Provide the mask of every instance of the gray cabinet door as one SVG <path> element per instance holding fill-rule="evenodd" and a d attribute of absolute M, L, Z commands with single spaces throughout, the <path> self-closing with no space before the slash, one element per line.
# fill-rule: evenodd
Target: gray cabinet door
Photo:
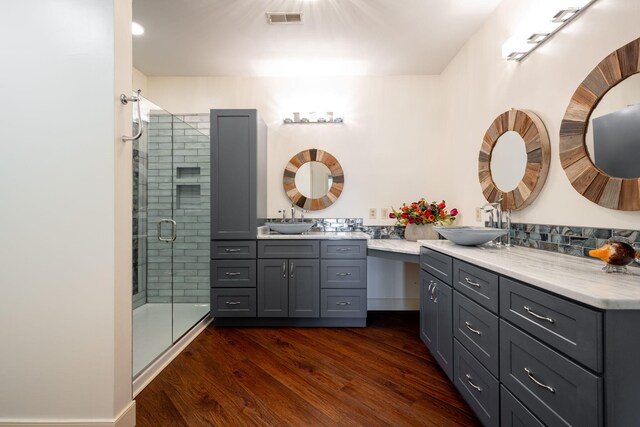
<path fill-rule="evenodd" d="M 452 288 L 442 283 L 438 283 L 435 288 L 433 303 L 435 307 L 437 322 L 436 345 L 437 349 L 434 355 L 441 367 L 449 378 L 453 381 L 453 331 L 452 327 L 453 305 L 453 293 Z"/>
<path fill-rule="evenodd" d="M 231 288 L 234 287 L 256 287 L 256 260 L 212 260 L 210 264 L 211 287 Z"/>
<path fill-rule="evenodd" d="M 211 313 L 214 317 L 256 317 L 256 288 L 212 288 L 210 295 Z"/>
<path fill-rule="evenodd" d="M 317 240 L 267 240 L 258 240 L 258 258 L 318 258 L 320 253 L 320 242 Z"/>
<path fill-rule="evenodd" d="M 450 285 L 452 284 L 452 258 L 448 256 L 424 247 L 420 247 L 420 264 L 421 268 L 433 275 L 435 277 Z"/>
<path fill-rule="evenodd" d="M 212 239 L 251 239 L 256 237 L 258 220 L 257 193 L 257 170 L 258 166 L 257 151 L 257 110 L 211 110 L 210 118 L 211 124 L 211 235 Z"/>
<path fill-rule="evenodd" d="M 431 291 L 435 279 L 423 270 L 420 270 L 420 338 L 431 352 L 432 354 L 436 351 L 435 342 L 436 342 L 435 337 L 436 332 L 435 327 L 437 324 L 436 311 L 433 310 L 431 302 L 433 298 Z"/>
<path fill-rule="evenodd" d="M 259 259 L 258 264 L 257 297 L 257 313 L 258 317 L 288 317 L 289 313 L 288 308 L 288 260 L 284 259 Z"/>
<path fill-rule="evenodd" d="M 421 269 L 420 302 L 421 306 L 420 313 L 420 337 L 429 349 L 433 356 L 450 379 L 453 378 L 452 356 L 453 350 L 453 291 L 450 287 Z"/>
<path fill-rule="evenodd" d="M 289 289 L 289 317 L 298 317 L 315 318 L 319 317 L 320 293 L 320 283 L 319 260 L 315 259 L 289 259 L 288 263 Z"/>
<path fill-rule="evenodd" d="M 367 278 L 367 264 L 366 260 L 321 260 L 321 288 L 335 288 L 339 289 L 358 288 L 362 289 L 366 288 Z"/>

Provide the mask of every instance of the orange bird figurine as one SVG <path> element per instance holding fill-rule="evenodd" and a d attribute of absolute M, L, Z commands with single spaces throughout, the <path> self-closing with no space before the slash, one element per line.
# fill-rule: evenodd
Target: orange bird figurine
<path fill-rule="evenodd" d="M 626 271 L 626 266 L 635 260 L 636 262 L 640 263 L 640 251 L 636 251 L 630 244 L 624 241 L 611 239 L 605 245 L 598 249 L 590 250 L 589 256 L 601 259 L 607 263 L 602 269 L 608 273 L 615 272 L 622 272 Z"/>

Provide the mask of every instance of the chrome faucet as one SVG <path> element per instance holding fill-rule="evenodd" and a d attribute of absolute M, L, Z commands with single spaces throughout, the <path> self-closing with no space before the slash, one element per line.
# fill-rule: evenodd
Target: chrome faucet
<path fill-rule="evenodd" d="M 505 212 L 506 214 L 506 218 L 507 240 L 505 246 L 509 247 L 512 246 L 511 243 L 511 214 L 512 210 L 508 208 Z"/>
<path fill-rule="evenodd" d="M 295 204 L 292 204 L 291 207 L 291 222 L 295 222 Z"/>
<path fill-rule="evenodd" d="M 286 212 L 287 211 L 283 209 L 281 210 L 277 210 L 279 211 L 277 212 L 282 214 L 281 222 L 284 223 L 286 220 L 285 216 Z"/>
<path fill-rule="evenodd" d="M 501 203 L 503 198 L 502 194 L 503 193 L 499 191 L 498 193 L 498 197 L 496 210 L 497 218 L 497 228 L 502 228 L 503 222 L 502 208 Z"/>

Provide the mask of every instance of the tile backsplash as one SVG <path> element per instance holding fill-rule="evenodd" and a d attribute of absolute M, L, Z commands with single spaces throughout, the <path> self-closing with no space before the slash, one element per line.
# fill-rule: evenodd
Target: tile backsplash
<path fill-rule="evenodd" d="M 623 237 L 638 250 L 640 246 L 640 231 L 636 230 L 570 226 L 536 224 L 512 223 L 510 232 L 512 245 L 544 250 L 580 257 L 587 257 L 590 250 L 598 248 L 606 243 L 609 238 Z M 502 236 L 502 241 L 506 243 L 506 236 Z M 632 262 L 631 266 L 638 266 Z"/>

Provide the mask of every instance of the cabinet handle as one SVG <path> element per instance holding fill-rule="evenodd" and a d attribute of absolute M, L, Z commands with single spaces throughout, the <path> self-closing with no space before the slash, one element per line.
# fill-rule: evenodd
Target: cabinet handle
<path fill-rule="evenodd" d="M 465 374 L 465 376 L 467 379 L 468 384 L 470 385 L 479 392 L 482 392 L 482 388 L 473 383 L 472 380 L 473 379 L 470 374 Z"/>
<path fill-rule="evenodd" d="M 285 278 L 286 278 L 286 261 L 283 261 L 282 266 L 282 277 Z"/>
<path fill-rule="evenodd" d="M 465 321 L 465 324 L 467 328 L 468 329 L 472 332 L 480 336 L 481 334 L 482 336 L 482 332 L 473 328 L 471 324 L 469 322 Z"/>
<path fill-rule="evenodd" d="M 530 379 L 537 385 L 548 390 L 552 393 L 555 393 L 555 389 L 541 382 L 534 377 L 532 373 L 529 369 L 525 367 L 524 370 L 527 374 Z"/>
<path fill-rule="evenodd" d="M 290 277 L 292 278 L 294 277 L 294 273 L 295 269 L 294 263 L 292 260 L 290 263 L 290 268 L 289 266 L 290 272 Z"/>
<path fill-rule="evenodd" d="M 349 302 L 336 302 L 336 305 L 343 306 L 348 306 L 352 304 Z"/>
<path fill-rule="evenodd" d="M 352 250 L 349 248 L 336 248 L 336 251 L 343 252 L 349 252 Z"/>
<path fill-rule="evenodd" d="M 238 305 L 242 303 L 239 301 L 226 301 L 225 304 L 230 305 Z"/>
<path fill-rule="evenodd" d="M 555 323 L 554 319 L 553 319 L 549 317 L 538 314 L 534 312 L 527 306 L 523 306 L 523 307 L 529 314 L 538 319 L 547 321 L 553 324 L 554 323 Z"/>
<path fill-rule="evenodd" d="M 431 291 L 433 286 L 433 281 L 430 281 L 427 292 L 429 295 L 431 301 L 433 298 Z"/>
<path fill-rule="evenodd" d="M 342 276 L 340 277 L 349 276 L 352 274 L 348 272 L 344 272 L 342 273 L 336 273 L 335 272 L 336 276 Z"/>
<path fill-rule="evenodd" d="M 229 277 L 232 276 L 237 276 L 242 274 L 239 272 L 225 272 L 225 276 Z"/>
<path fill-rule="evenodd" d="M 229 248 L 225 249 L 225 252 L 230 253 L 236 253 L 241 251 L 241 249 L 235 248 L 231 249 L 233 248 Z"/>
<path fill-rule="evenodd" d="M 436 303 L 438 302 L 437 291 L 436 293 L 437 288 L 437 284 L 434 283 L 434 285 L 431 292 L 432 296 L 432 299 L 434 303 Z"/>
<path fill-rule="evenodd" d="M 470 285 L 476 287 L 480 287 L 482 286 L 478 283 L 474 282 L 470 279 L 467 277 L 465 277 L 465 282 Z"/>

